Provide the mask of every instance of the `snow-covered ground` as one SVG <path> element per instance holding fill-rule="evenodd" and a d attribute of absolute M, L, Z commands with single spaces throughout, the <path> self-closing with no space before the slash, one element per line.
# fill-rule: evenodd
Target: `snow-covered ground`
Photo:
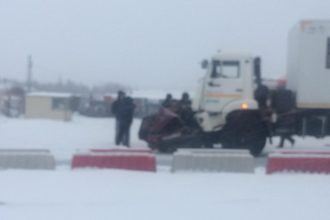
<path fill-rule="evenodd" d="M 216 174 L 188 173 L 180 173 L 172 174 L 166 169 L 161 169 L 156 173 L 88 169 L 84 170 L 70 170 L 68 166 L 59 168 L 55 171 L 39 171 L 5 170 L 0 171 L 0 220 L 45 220 L 77 220 L 130 219 L 137 220 L 156 219 L 160 220 L 179 219 L 199 220 L 240 219 L 266 220 L 291 219 L 307 220 L 314 219 L 329 219 L 330 213 L 330 175 L 284 173 L 268 176 L 262 167 L 258 167 L 256 174 L 236 174 L 220 173 Z M 76 150 L 82 150 L 94 147 L 100 148 L 113 147 L 114 123 L 113 119 L 97 119 L 75 116 L 73 122 L 63 122 L 47 120 L 33 120 L 0 118 L 0 148 L 46 148 L 52 151 L 58 160 L 69 160 Z M 329 149 L 330 139 L 296 138 L 296 148 L 324 148 Z M 138 140 L 137 133 L 140 121 L 135 119 L 132 131 L 132 146 L 137 147 L 146 147 L 145 143 Z M 274 146 L 268 145 L 265 150 L 266 153 L 274 149 L 279 140 L 275 139 Z"/>
<path fill-rule="evenodd" d="M 110 118 L 91 118 L 75 115 L 72 121 L 68 122 L 52 120 L 22 119 L 13 119 L 2 117 L 0 119 L 0 148 L 39 148 L 50 149 L 55 156 L 57 160 L 70 160 L 73 153 L 78 150 L 82 150 L 92 148 L 109 148 L 114 147 L 114 130 L 115 124 L 114 119 Z M 132 127 L 131 143 L 135 147 L 147 147 L 146 143 L 138 139 L 137 132 L 140 125 L 140 120 L 134 120 Z"/>
<path fill-rule="evenodd" d="M 122 220 L 155 220 L 169 220 L 173 219 L 196 220 L 217 220 L 222 219 L 239 220 L 243 219 L 260 220 L 294 220 L 329 219 L 330 213 L 329 205 L 330 201 L 330 177 L 323 175 L 309 175 L 285 174 L 269 176 L 262 174 L 249 175 L 245 174 L 172 174 L 164 172 L 156 173 L 131 172 L 110 170 L 106 171 L 92 170 L 69 171 L 65 170 L 52 172 L 30 171 L 4 171 L 0 173 L 0 198 L 4 204 L 0 206 L 0 219 L 7 220 L 107 220 L 111 219 Z"/>

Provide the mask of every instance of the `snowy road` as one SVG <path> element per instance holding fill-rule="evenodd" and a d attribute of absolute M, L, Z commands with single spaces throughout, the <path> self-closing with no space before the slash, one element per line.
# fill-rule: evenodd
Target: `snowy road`
<path fill-rule="evenodd" d="M 9 220 L 59 220 L 104 220 L 108 219 L 125 220 L 145 220 L 152 219 L 163 220 L 176 219 L 199 220 L 203 219 L 214 220 L 224 219 L 239 220 L 243 219 L 264 220 L 290 220 L 294 219 L 305 220 L 317 219 L 326 220 L 330 217 L 329 205 L 330 201 L 330 177 L 325 175 L 284 174 L 269 176 L 260 171 L 255 174 L 218 174 L 184 173 L 172 174 L 166 171 L 155 173 L 136 172 L 109 170 L 59 170 L 55 171 L 8 171 L 0 172 L 0 196 L 2 204 L 0 208 L 0 219 Z"/>
<path fill-rule="evenodd" d="M 73 153 L 91 148 L 108 148 L 113 147 L 114 123 L 113 119 L 95 119 L 76 116 L 72 122 L 64 122 L 44 120 L 33 120 L 0 118 L 0 131 L 1 137 L 0 148 L 43 148 L 50 149 L 55 156 L 59 167 L 54 171 L 4 170 L 0 172 L 0 219 L 7 220 L 59 220 L 106 220 L 110 219 L 123 220 L 142 220 L 155 219 L 160 220 L 179 219 L 199 220 L 203 219 L 214 220 L 224 219 L 237 220 L 245 219 L 262 220 L 290 220 L 294 219 L 305 220 L 315 219 L 328 220 L 330 215 L 330 175 L 284 173 L 269 176 L 265 174 L 266 155 L 276 147 L 267 145 L 263 156 L 256 159 L 256 174 L 200 173 L 169 173 L 172 155 L 157 154 L 158 169 L 157 173 L 124 171 L 120 170 L 99 170 L 93 169 L 71 170 L 69 164 Z M 313 149 L 318 148 L 329 149 L 330 139 L 317 140 L 312 138 L 303 139 L 299 138 L 295 147 Z M 137 147 L 146 147 L 145 143 L 137 139 L 137 132 L 140 120 L 135 120 L 132 129 L 132 146 Z"/>

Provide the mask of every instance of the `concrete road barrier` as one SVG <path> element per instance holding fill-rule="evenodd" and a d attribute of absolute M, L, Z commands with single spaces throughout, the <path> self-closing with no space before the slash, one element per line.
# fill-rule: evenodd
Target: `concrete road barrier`
<path fill-rule="evenodd" d="M 218 149 L 183 149 L 177 151 L 174 155 L 171 168 L 172 172 L 184 171 L 213 172 L 224 172 L 247 173 L 253 173 L 255 164 L 253 156 L 249 152 L 248 150 L 240 150 Z"/>
<path fill-rule="evenodd" d="M 156 172 L 156 160 L 155 156 L 151 153 L 138 153 L 134 151 L 130 152 L 126 152 L 96 152 L 82 153 L 78 153 L 73 156 L 72 163 L 71 165 L 72 169 L 83 168 L 117 169 L 133 170 L 142 171 L 149 171 Z"/>
<path fill-rule="evenodd" d="M 303 149 L 297 150 L 299 149 L 288 149 L 284 150 L 276 150 L 270 153 L 273 154 L 300 154 L 317 155 L 330 155 L 330 150 L 317 150 Z"/>
<path fill-rule="evenodd" d="M 30 149 L 1 149 L 0 152 L 0 169 L 39 169 L 54 170 L 56 166 L 55 159 L 53 155 L 47 150 Z"/>
<path fill-rule="evenodd" d="M 14 152 L 25 153 L 23 152 L 28 153 L 50 153 L 50 150 L 48 149 L 26 149 L 22 148 L 18 149 L 19 148 L 15 149 L 16 148 L 12 149 L 0 148 L 0 153 L 7 152 L 12 152 L 10 153 Z"/>
<path fill-rule="evenodd" d="M 313 151 L 307 150 L 286 150 L 284 151 L 277 151 L 270 154 L 268 158 L 266 169 L 267 174 L 271 174 L 279 172 L 283 172 L 287 171 L 292 172 L 319 173 L 325 173 L 330 174 L 330 152 L 321 150 L 311 150 Z"/>

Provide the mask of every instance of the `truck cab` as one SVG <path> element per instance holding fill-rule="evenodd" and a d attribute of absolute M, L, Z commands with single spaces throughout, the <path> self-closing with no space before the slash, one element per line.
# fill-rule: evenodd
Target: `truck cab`
<path fill-rule="evenodd" d="M 193 124 L 175 123 L 183 121 L 179 112 L 178 117 L 172 118 L 166 115 L 166 111 L 162 111 L 152 118 L 143 120 L 140 133 L 143 140 L 147 140 L 150 147 L 165 151 L 172 149 L 190 147 L 199 147 L 210 148 L 217 144 L 221 144 L 223 148 L 249 149 L 252 155 L 259 155 L 264 147 L 269 134 L 267 124 L 263 119 L 261 112 L 259 108 L 259 104 L 255 98 L 255 92 L 260 86 L 260 59 L 247 54 L 222 53 L 218 53 L 209 60 L 203 62 L 203 67 L 206 71 L 205 75 L 201 80 L 192 105 L 192 118 Z M 176 130 L 173 132 L 164 132 L 169 125 L 175 125 Z M 154 129 L 153 125 L 162 124 L 161 130 Z M 165 118 L 168 118 L 167 123 L 158 123 Z"/>
<path fill-rule="evenodd" d="M 212 57 L 209 61 L 203 61 L 202 67 L 206 70 L 206 74 L 200 82 L 196 97 L 193 102 L 193 108 L 196 113 L 196 119 L 204 131 L 208 132 L 220 130 L 225 125 L 228 114 L 235 111 L 258 110 L 258 104 L 254 97 L 254 92 L 257 87 L 258 76 L 255 71 L 256 61 L 255 57 L 249 54 L 219 53 Z"/>

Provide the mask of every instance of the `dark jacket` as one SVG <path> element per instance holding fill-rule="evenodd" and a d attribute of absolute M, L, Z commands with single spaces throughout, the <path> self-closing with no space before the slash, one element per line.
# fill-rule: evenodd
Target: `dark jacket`
<path fill-rule="evenodd" d="M 256 90 L 254 96 L 255 94 L 255 98 L 257 101 L 260 109 L 261 108 L 267 108 L 267 101 L 269 97 L 270 92 L 269 91 L 268 87 L 264 85 L 259 85 Z"/>
<path fill-rule="evenodd" d="M 292 92 L 292 91 L 284 89 L 279 89 L 275 91 L 274 91 L 271 98 L 271 104 L 276 113 L 279 114 L 287 113 L 294 109 L 295 104 L 294 99 L 294 95 Z"/>
<path fill-rule="evenodd" d="M 112 104 L 112 112 L 116 119 L 124 123 L 131 124 L 133 117 L 135 106 L 132 98 L 128 97 L 124 97 L 126 98 L 118 99 Z"/>

